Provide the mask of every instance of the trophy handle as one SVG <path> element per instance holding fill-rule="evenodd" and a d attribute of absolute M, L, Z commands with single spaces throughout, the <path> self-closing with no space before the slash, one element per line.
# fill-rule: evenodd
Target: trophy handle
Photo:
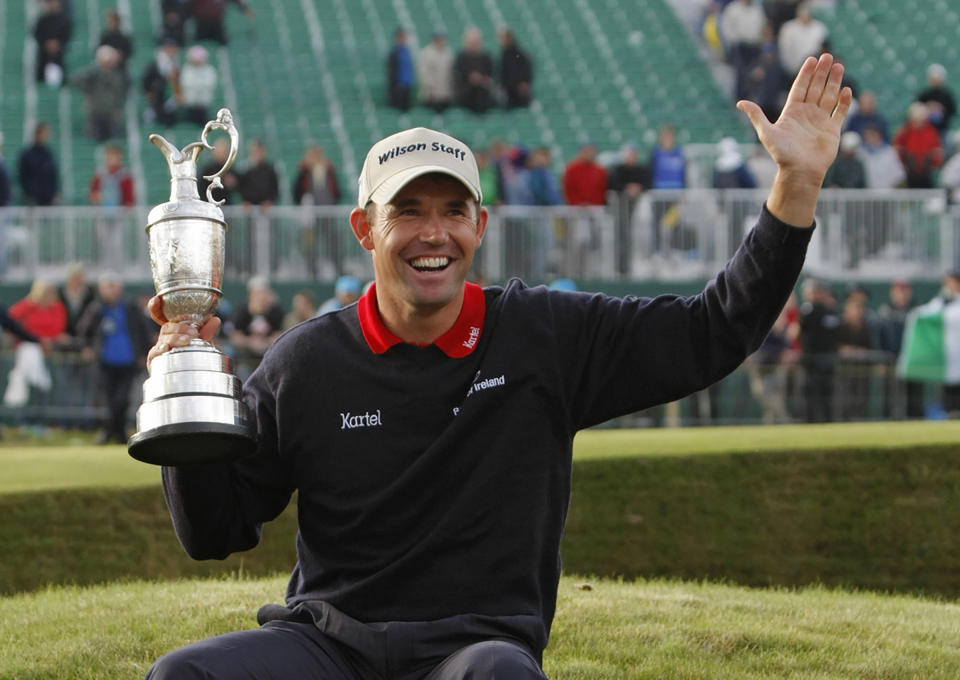
<path fill-rule="evenodd" d="M 203 177 L 211 182 L 206 191 L 206 197 L 209 202 L 218 206 L 223 204 L 225 200 L 215 201 L 211 192 L 217 188 L 223 188 L 221 177 L 230 169 L 239 151 L 239 135 L 231 113 L 227 108 L 222 108 L 218 111 L 216 120 L 209 121 L 205 126 L 201 135 L 201 140 L 198 144 L 209 150 L 213 149 L 212 145 L 208 143 L 207 137 L 210 132 L 217 129 L 225 131 L 230 136 L 230 149 L 226 160 L 222 168 L 212 175 Z"/>

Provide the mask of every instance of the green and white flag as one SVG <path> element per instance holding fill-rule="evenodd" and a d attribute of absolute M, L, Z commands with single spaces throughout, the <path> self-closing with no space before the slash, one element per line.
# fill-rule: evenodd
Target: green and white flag
<path fill-rule="evenodd" d="M 950 384 L 960 383 L 960 300 L 946 302 L 939 297 L 916 308 L 909 313 L 905 326 L 903 347 L 897 365 L 897 375 L 905 379 Z"/>

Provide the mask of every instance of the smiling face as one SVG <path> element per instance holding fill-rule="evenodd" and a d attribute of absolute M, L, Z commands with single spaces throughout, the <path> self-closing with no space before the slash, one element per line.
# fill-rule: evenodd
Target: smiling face
<path fill-rule="evenodd" d="M 402 188 L 389 203 L 367 211 L 355 209 L 351 215 L 351 225 L 361 245 L 372 253 L 377 289 L 377 301 L 385 321 L 425 317 L 440 313 L 452 314 L 451 324 L 459 312 L 463 291 L 463 285 L 472 263 L 475 250 L 480 244 L 486 227 L 487 211 L 478 207 L 470 192 L 460 181 L 444 174 L 432 173 L 414 179 Z"/>

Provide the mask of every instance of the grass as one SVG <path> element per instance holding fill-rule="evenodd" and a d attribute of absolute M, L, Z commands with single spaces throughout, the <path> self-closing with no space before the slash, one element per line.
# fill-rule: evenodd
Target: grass
<path fill-rule="evenodd" d="M 730 427 L 632 429 L 595 429 L 580 432 L 575 439 L 574 456 L 579 461 L 600 459 L 719 454 L 738 452 L 766 452 L 788 450 L 832 450 L 856 448 L 899 448 L 960 442 L 960 421 L 910 421 L 898 422 Z M 80 434 L 46 447 L 26 440 L 0 440 L 0 493 L 76 488 L 143 486 L 159 483 L 159 468 L 132 460 L 123 446 L 114 445 L 97 447 L 82 444 L 90 438 Z"/>
<path fill-rule="evenodd" d="M 585 680 L 698 679 L 759 680 L 793 678 L 800 680 L 887 679 L 955 680 L 960 663 L 960 608 L 955 604 L 912 598 L 832 591 L 819 588 L 797 591 L 748 589 L 731 586 L 660 581 L 621 582 L 593 579 L 585 590 L 582 579 L 567 577 L 562 581 L 552 639 L 545 655 L 545 668 L 551 680 Z M 253 615 L 261 603 L 280 600 L 286 580 L 282 576 L 262 579 L 182 580 L 164 583 L 128 582 L 90 588 L 54 588 L 0 599 L 0 677 L 9 680 L 108 680 L 141 677 L 154 658 L 173 648 L 217 633 L 254 627 Z"/>
<path fill-rule="evenodd" d="M 960 424 L 948 423 L 849 424 L 825 427 L 691 428 L 680 430 L 596 430 L 580 433 L 576 444 L 573 495 L 563 546 L 564 565 L 570 572 L 628 578 L 652 577 L 717 580 L 753 586 L 796 586 L 813 584 L 960 597 L 960 462 Z M 161 579 L 213 576 L 236 572 L 256 577 L 289 570 L 294 562 L 295 515 L 293 506 L 266 527 L 259 547 L 220 561 L 195 562 L 187 558 L 175 540 L 158 482 L 158 468 L 131 460 L 122 447 L 0 448 L 0 550 L 0 596 L 65 583 L 84 585 L 134 578 Z"/>

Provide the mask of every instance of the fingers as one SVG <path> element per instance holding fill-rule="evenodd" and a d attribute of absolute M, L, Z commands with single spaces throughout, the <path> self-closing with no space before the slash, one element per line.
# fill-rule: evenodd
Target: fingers
<path fill-rule="evenodd" d="M 797 76 L 794 81 L 788 94 L 787 102 L 803 102 L 807 100 L 807 93 L 818 64 L 818 60 L 813 57 L 808 57 L 804 62 L 799 71 Z"/>
<path fill-rule="evenodd" d="M 154 321 L 160 325 L 162 325 L 168 321 L 163 311 L 163 302 L 161 297 L 155 295 L 148 300 L 147 308 Z"/>
<path fill-rule="evenodd" d="M 842 125 L 851 106 L 853 97 L 851 87 L 844 87 L 840 92 L 835 110 L 833 111 L 832 115 Z"/>
<path fill-rule="evenodd" d="M 747 116 L 759 136 L 762 137 L 761 131 L 767 126 L 771 125 L 759 105 L 749 100 L 741 100 L 737 102 L 737 108 Z"/>
<path fill-rule="evenodd" d="M 819 104 L 827 86 L 828 81 L 835 65 L 832 55 L 825 53 L 817 60 L 814 71 L 810 79 L 806 95 L 804 101 L 810 103 Z M 842 66 L 840 66 L 840 73 L 842 78 Z"/>

